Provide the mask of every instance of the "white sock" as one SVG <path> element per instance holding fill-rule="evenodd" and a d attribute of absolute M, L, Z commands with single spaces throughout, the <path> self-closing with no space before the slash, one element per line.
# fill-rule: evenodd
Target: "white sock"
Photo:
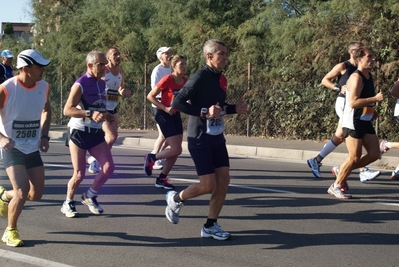
<path fill-rule="evenodd" d="M 386 142 L 385 145 L 386 147 L 391 148 L 391 142 Z"/>
<path fill-rule="evenodd" d="M 98 195 L 96 194 L 99 193 L 91 188 L 89 188 L 86 194 L 86 196 L 89 198 L 91 198 Z"/>

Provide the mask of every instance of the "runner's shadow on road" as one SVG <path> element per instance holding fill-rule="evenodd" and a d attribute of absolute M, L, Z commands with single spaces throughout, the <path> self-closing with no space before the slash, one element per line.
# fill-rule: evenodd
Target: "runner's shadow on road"
<path fill-rule="evenodd" d="M 399 245 L 399 240 L 397 235 L 381 233 L 349 233 L 345 232 L 339 233 L 304 234 L 296 233 L 287 233 L 279 231 L 267 230 L 256 230 L 252 231 L 246 231 L 232 232 L 232 234 L 240 245 L 259 244 L 269 245 L 263 249 L 285 250 L 306 247 L 330 246 L 337 245 Z"/>
<path fill-rule="evenodd" d="M 399 245 L 399 240 L 397 235 L 378 233 L 333 233 L 311 234 L 289 233 L 271 230 L 254 230 L 252 231 L 241 231 L 231 232 L 232 237 L 224 242 L 218 241 L 211 238 L 192 237 L 190 238 L 165 238 L 161 237 L 132 235 L 122 232 L 82 232 L 78 231 L 62 232 L 49 232 L 48 235 L 74 235 L 78 237 L 84 236 L 92 237 L 95 236 L 106 237 L 104 236 L 120 238 L 120 241 L 84 241 L 85 246 L 120 246 L 124 247 L 128 246 L 143 247 L 174 247 L 178 248 L 187 247 L 208 247 L 213 246 L 217 247 L 226 246 L 239 246 L 254 245 L 258 244 L 267 246 L 262 249 L 284 250 L 288 250 L 305 247 L 341 245 Z M 39 240 L 25 240 L 25 247 L 33 247 L 37 245 L 50 244 L 71 244 L 82 245 L 82 240 L 78 238 L 74 242 L 69 236 L 67 241 Z"/>

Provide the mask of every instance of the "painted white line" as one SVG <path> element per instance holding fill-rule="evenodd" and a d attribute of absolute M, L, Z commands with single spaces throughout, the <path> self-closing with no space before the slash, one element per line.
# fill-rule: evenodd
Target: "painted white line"
<path fill-rule="evenodd" d="M 51 267 L 73 267 L 73 266 L 60 263 L 47 260 L 30 256 L 10 251 L 0 249 L 0 258 L 4 258 L 19 262 L 25 263 L 31 265 L 42 267 L 42 266 Z"/>
<path fill-rule="evenodd" d="M 373 203 L 383 205 L 390 206 L 399 206 L 399 203 L 385 202 L 375 202 Z"/>
<path fill-rule="evenodd" d="M 48 164 L 44 163 L 44 166 L 47 167 L 57 167 L 62 168 L 73 169 L 73 166 L 72 165 L 60 164 Z"/>
<path fill-rule="evenodd" d="M 300 194 L 298 193 L 289 191 L 273 189 L 260 187 L 246 186 L 241 185 L 229 184 L 230 187 L 234 187 L 246 189 L 261 191 L 272 192 L 279 193 L 296 194 Z M 198 183 L 200 181 L 196 180 L 188 179 L 172 178 L 168 178 L 171 180 L 181 181 L 190 182 L 194 182 Z"/>

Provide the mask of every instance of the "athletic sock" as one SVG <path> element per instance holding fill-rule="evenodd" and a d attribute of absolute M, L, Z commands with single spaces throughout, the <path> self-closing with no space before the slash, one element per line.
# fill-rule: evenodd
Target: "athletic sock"
<path fill-rule="evenodd" d="M 334 144 L 331 138 L 323 147 L 319 154 L 319 155 L 322 159 L 326 157 L 328 155 L 333 151 L 336 149 L 337 145 Z"/>
<path fill-rule="evenodd" d="M 5 191 L 0 195 L 2 196 L 0 196 L 3 201 L 8 202 L 11 200 L 7 198 L 6 195 L 6 191 Z"/>
<path fill-rule="evenodd" d="M 67 197 L 65 201 L 65 203 L 69 203 L 73 201 L 74 200 Z"/>
<path fill-rule="evenodd" d="M 391 142 L 386 142 L 385 145 L 387 148 L 391 149 Z"/>
<path fill-rule="evenodd" d="M 180 198 L 180 194 L 178 193 L 175 194 L 173 200 L 174 198 L 174 201 L 178 203 L 182 202 L 184 201 Z"/>
<path fill-rule="evenodd" d="M 205 229 L 206 228 L 209 228 L 213 226 L 215 225 L 213 224 L 217 222 L 217 219 L 213 219 L 207 218 L 206 224 L 204 224 Z"/>
<path fill-rule="evenodd" d="M 91 188 L 89 188 L 86 194 L 86 196 L 89 198 L 91 198 L 98 195 L 96 194 L 99 193 Z"/>
<path fill-rule="evenodd" d="M 150 157 L 153 161 L 157 161 L 156 156 L 156 154 L 154 154 L 150 153 Z"/>
<path fill-rule="evenodd" d="M 158 178 L 157 179 L 159 180 L 167 177 L 167 175 L 161 172 Z"/>

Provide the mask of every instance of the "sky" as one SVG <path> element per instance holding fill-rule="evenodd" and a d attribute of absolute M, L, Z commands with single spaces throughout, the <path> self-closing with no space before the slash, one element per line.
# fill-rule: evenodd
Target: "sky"
<path fill-rule="evenodd" d="M 0 0 L 1 13 L 0 14 L 0 22 L 30 22 L 32 21 L 30 13 L 31 13 L 30 0 Z"/>

